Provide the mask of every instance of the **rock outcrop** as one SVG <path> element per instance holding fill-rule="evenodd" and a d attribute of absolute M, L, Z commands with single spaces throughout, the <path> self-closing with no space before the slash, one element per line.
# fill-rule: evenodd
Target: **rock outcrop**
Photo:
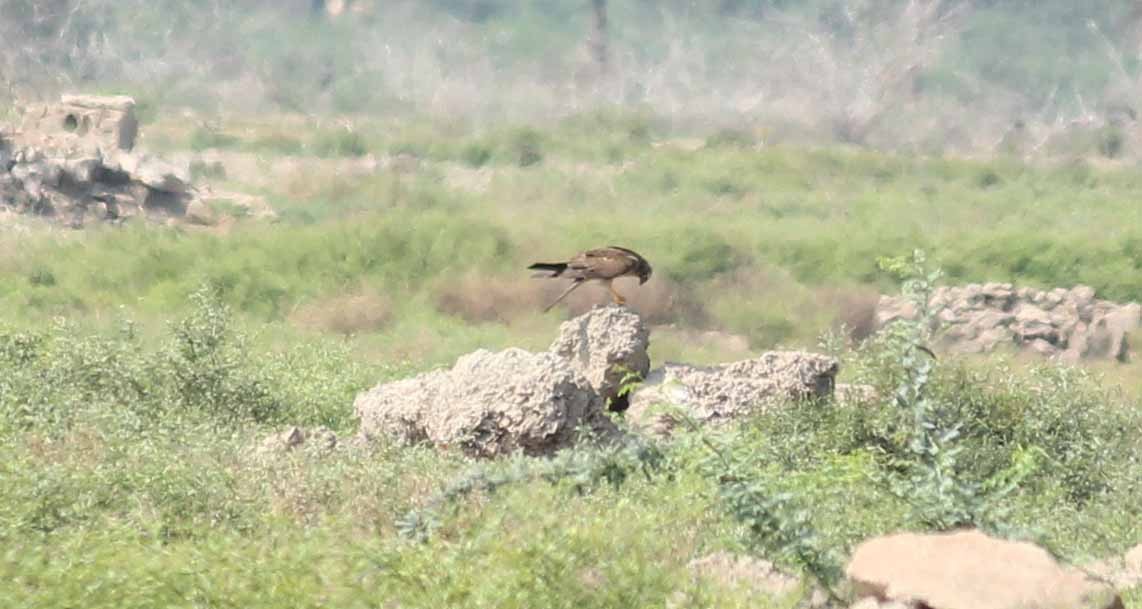
<path fill-rule="evenodd" d="M 679 422 L 668 414 L 652 412 L 656 406 L 665 404 L 681 407 L 699 424 L 713 425 L 736 420 L 776 404 L 810 398 L 826 397 L 833 394 L 839 363 L 832 357 L 804 352 L 781 351 L 765 353 L 756 358 L 722 365 L 703 367 L 671 363 L 651 372 L 645 383 L 633 393 L 627 415 L 634 424 L 658 434 L 669 434 Z"/>
<path fill-rule="evenodd" d="M 1049 609 L 1073 608 L 1122 609 L 1122 601 L 1112 589 L 1089 578 L 1077 569 L 1058 564 L 1045 550 L 1029 543 L 995 539 L 977 531 L 959 531 L 945 534 L 923 534 L 905 533 L 876 538 L 864 542 L 856 548 L 846 568 L 846 573 L 857 596 L 864 598 L 862 607 L 904 606 L 937 609 Z"/>
<path fill-rule="evenodd" d="M 596 307 L 589 312 L 561 324 L 559 336 L 552 344 L 548 351 L 566 360 L 583 375 L 606 402 L 610 410 L 621 411 L 627 409 L 627 395 L 619 395 L 625 381 L 644 379 L 649 372 L 649 333 L 640 315 L 622 307 Z"/>
<path fill-rule="evenodd" d="M 497 457 L 520 451 L 529 455 L 549 454 L 573 444 L 579 427 L 586 426 L 601 434 L 612 433 L 616 430 L 604 413 L 604 402 L 585 377 L 565 359 L 549 352 L 535 353 L 514 348 L 499 352 L 480 350 L 460 358 L 450 370 L 437 370 L 408 379 L 380 385 L 357 397 L 354 407 L 361 424 L 361 430 L 367 437 L 386 436 L 406 444 L 427 442 L 439 447 L 456 447 L 470 457 Z"/>
<path fill-rule="evenodd" d="M 673 422 L 649 411 L 658 402 L 686 407 L 701 424 L 720 424 L 781 402 L 832 395 L 838 364 L 834 358 L 802 352 L 770 352 L 753 359 L 706 368 L 673 363 L 649 373 L 649 334 L 640 316 L 625 307 L 608 306 L 596 308 L 561 325 L 560 333 L 547 352 L 534 353 L 519 349 L 492 352 L 481 350 L 461 357 L 451 369 L 431 371 L 413 378 L 382 384 L 357 396 L 354 408 L 365 438 L 390 437 L 401 443 L 427 443 L 440 447 L 457 447 L 471 457 L 494 457 L 520 451 L 530 455 L 550 454 L 575 442 L 577 428 L 585 426 L 605 438 L 618 432 L 605 411 L 623 409 L 627 398 L 618 394 L 631 373 L 647 378 L 630 396 L 628 418 L 637 425 L 668 432 Z"/>
<path fill-rule="evenodd" d="M 1073 363 L 1084 358 L 1102 358 L 1126 361 L 1129 356 L 1129 337 L 1142 327 L 1142 307 L 1138 303 L 1120 304 L 1096 299 L 1094 290 L 1086 286 L 1046 291 L 1015 287 L 1010 284 L 991 283 L 938 288 L 933 292 L 929 305 L 935 318 L 939 347 L 955 353 L 988 353 L 1004 345 Z M 916 309 L 902 297 L 881 297 L 877 310 L 877 322 L 880 328 L 899 319 L 916 319 Z"/>

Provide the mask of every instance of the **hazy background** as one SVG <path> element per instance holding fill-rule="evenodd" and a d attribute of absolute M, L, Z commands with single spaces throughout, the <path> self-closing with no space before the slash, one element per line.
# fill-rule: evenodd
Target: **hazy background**
<path fill-rule="evenodd" d="M 1142 7 L 1128 0 L 1077 2 L 1070 0 L 711 0 L 703 3 L 674 0 L 245 0 L 5 0 L 0 5 L 0 97 L 40 98 L 64 89 L 130 91 L 151 107 L 185 106 L 208 112 L 294 111 L 372 115 L 417 114 L 488 120 L 507 117 L 516 120 L 544 119 L 614 105 L 647 110 L 679 127 L 727 124 L 763 127 L 763 138 L 850 142 L 891 149 L 962 153 L 1078 151 L 1113 157 L 1130 152 L 1142 49 Z M 605 11 L 606 23 L 600 35 L 595 4 Z"/>

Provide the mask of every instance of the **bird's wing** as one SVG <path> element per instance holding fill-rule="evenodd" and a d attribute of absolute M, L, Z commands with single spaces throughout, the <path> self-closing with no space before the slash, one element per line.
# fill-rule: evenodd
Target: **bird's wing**
<path fill-rule="evenodd" d="M 566 276 L 579 277 L 586 279 L 610 279 L 619 277 L 633 270 L 637 265 L 637 260 L 620 250 L 609 248 L 599 248 L 582 252 L 569 261 Z"/>

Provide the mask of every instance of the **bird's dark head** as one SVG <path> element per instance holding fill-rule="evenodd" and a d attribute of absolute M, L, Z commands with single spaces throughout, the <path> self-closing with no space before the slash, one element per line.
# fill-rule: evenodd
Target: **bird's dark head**
<path fill-rule="evenodd" d="M 623 275 L 630 276 L 638 276 L 640 285 L 648 281 L 652 274 L 653 270 L 649 263 L 639 254 L 627 248 L 619 246 L 612 245 L 608 248 L 624 253 L 630 259 L 636 262 L 633 272 L 628 271 Z"/>
<path fill-rule="evenodd" d="M 640 286 L 648 281 L 652 274 L 653 270 L 649 263 L 644 260 L 641 260 L 638 266 L 637 272 L 639 279 Z"/>

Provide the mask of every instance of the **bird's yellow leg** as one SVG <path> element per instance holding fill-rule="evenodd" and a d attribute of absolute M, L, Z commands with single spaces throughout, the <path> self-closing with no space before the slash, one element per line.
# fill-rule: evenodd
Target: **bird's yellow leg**
<path fill-rule="evenodd" d="M 614 303 L 620 305 L 625 305 L 626 301 L 624 297 L 616 291 L 613 285 L 613 281 L 608 281 L 608 288 L 612 295 Z"/>

